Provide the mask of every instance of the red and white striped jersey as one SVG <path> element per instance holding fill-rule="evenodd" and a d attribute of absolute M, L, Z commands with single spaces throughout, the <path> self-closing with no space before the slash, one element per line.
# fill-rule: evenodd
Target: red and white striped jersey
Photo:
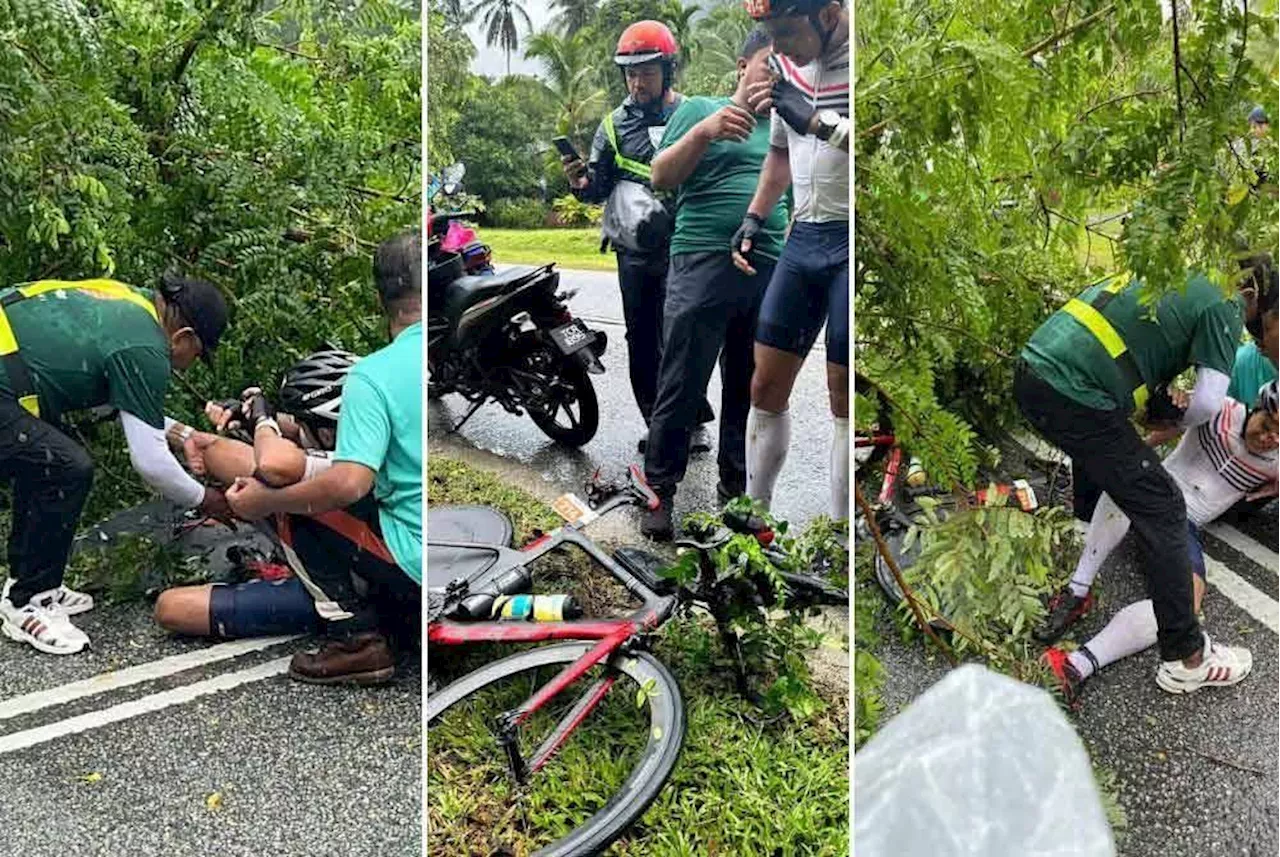
<path fill-rule="evenodd" d="M 771 122 L 771 146 L 788 149 L 795 200 L 795 219 L 799 222 L 817 223 L 849 220 L 850 199 L 849 190 L 849 154 L 811 135 L 803 136 L 794 131 L 774 113 Z M 842 45 L 832 47 L 826 55 L 803 67 L 797 66 L 783 55 L 777 55 L 784 77 L 802 91 L 818 110 L 834 110 L 844 117 L 850 116 L 849 44 L 847 38 Z"/>

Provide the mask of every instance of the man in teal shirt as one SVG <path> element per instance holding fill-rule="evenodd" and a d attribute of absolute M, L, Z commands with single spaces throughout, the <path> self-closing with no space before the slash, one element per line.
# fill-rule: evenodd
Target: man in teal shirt
<path fill-rule="evenodd" d="M 747 274 L 733 266 L 730 243 L 751 201 L 769 144 L 769 127 L 747 108 L 747 88 L 767 77 L 771 39 L 760 28 L 748 36 L 738 59 L 738 85 L 732 97 L 687 97 L 669 121 L 651 168 L 654 188 L 678 188 L 664 315 L 664 338 L 657 396 L 651 420 L 645 463 L 646 477 L 661 500 L 660 507 L 647 513 L 641 530 L 652 538 L 668 540 L 673 535 L 672 510 L 674 493 L 687 468 L 689 445 L 698 409 L 718 356 L 721 368 L 722 394 L 718 456 L 719 476 L 718 494 L 722 503 L 746 491 L 746 423 L 750 405 L 754 334 L 761 300 L 782 246 L 789 212 L 779 203 L 762 224 L 757 240 L 755 273 Z"/>
<path fill-rule="evenodd" d="M 352 573 L 408 601 L 419 596 L 422 576 L 422 420 L 421 243 L 416 231 L 382 243 L 374 257 L 375 281 L 389 324 L 390 344 L 356 363 L 344 383 L 333 466 L 315 479 L 275 490 L 255 479 L 239 479 L 226 498 L 239 517 L 253 521 L 274 513 L 313 517 L 344 509 L 365 524 L 381 541 L 337 535 L 317 523 L 295 533 L 295 548 L 307 573 L 305 579 L 330 638 L 316 653 L 298 653 L 290 665 L 291 677 L 316 683 L 372 683 L 388 680 L 394 673 L 394 658 L 385 638 L 377 629 L 377 617 L 369 601 L 354 589 Z"/>

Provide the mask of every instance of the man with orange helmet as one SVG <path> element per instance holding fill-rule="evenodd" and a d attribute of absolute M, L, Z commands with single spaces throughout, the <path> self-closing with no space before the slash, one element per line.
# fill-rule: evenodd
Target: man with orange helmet
<path fill-rule="evenodd" d="M 620 183 L 628 182 L 650 190 L 650 163 L 669 119 L 684 98 L 673 89 L 679 47 L 668 26 L 650 19 L 629 25 L 619 39 L 614 61 L 620 67 L 629 96 L 602 121 L 595 134 L 587 163 L 568 155 L 562 161 L 574 196 L 586 202 L 601 203 L 614 197 Z M 670 217 L 620 247 L 618 239 L 612 241 L 616 250 L 628 349 L 630 382 L 637 405 L 647 426 L 651 418 L 657 392 L 661 355 Z M 714 419 L 710 406 L 704 399 L 699 416 L 700 424 Z"/>
<path fill-rule="evenodd" d="M 849 16 L 841 0 L 745 0 L 748 13 L 767 28 L 774 41 L 773 78 L 754 85 L 749 93 L 751 110 L 772 113 L 770 145 L 753 199 L 731 244 L 735 264 L 747 274 L 754 274 L 752 254 L 767 217 L 789 185 L 794 191 L 794 225 L 772 275 L 760 309 L 755 336 L 755 361 L 747 435 L 747 493 L 768 505 L 790 443 L 789 397 L 804 361 L 825 323 L 828 390 L 835 428 L 831 454 L 831 512 L 836 519 L 848 517 L 849 205 Z"/>

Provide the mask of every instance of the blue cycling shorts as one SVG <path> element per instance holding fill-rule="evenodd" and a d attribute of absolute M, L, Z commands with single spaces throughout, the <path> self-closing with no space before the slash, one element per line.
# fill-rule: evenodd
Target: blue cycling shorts
<path fill-rule="evenodd" d="M 761 344 L 806 357 L 825 322 L 827 361 L 848 367 L 849 360 L 849 225 L 846 221 L 822 223 L 798 222 L 794 225 L 768 285 L 760 310 L 755 340 Z"/>
<path fill-rule="evenodd" d="M 228 639 L 308 633 L 320 628 L 320 619 L 315 610 L 314 601 L 298 577 L 291 577 L 284 580 L 272 582 L 255 580 L 235 585 L 214 585 L 211 590 L 209 610 L 210 626 L 213 635 Z"/>

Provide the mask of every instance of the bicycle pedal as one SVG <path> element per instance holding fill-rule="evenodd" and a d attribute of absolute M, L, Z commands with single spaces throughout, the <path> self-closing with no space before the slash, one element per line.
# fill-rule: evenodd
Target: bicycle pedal
<path fill-rule="evenodd" d="M 643 583 L 647 587 L 660 595 L 670 595 L 675 593 L 677 588 L 674 581 L 659 576 L 658 572 L 670 564 L 651 553 L 640 549 L 628 547 L 619 547 L 613 553 L 614 559 Z"/>

